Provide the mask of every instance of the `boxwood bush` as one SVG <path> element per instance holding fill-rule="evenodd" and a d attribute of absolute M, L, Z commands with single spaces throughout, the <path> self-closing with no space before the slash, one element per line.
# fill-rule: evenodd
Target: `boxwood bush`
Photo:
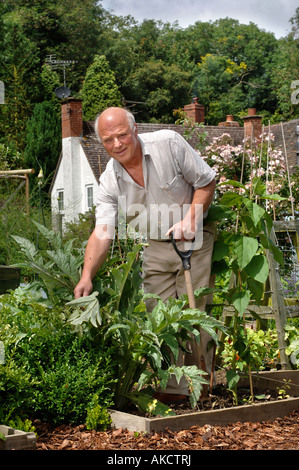
<path fill-rule="evenodd" d="M 109 350 L 101 344 L 90 340 L 87 336 L 81 337 L 74 333 L 67 323 L 67 312 L 60 309 L 50 308 L 35 300 L 35 294 L 21 288 L 0 297 L 0 339 L 4 352 L 0 365 L 0 422 L 6 424 L 10 419 L 23 418 L 37 418 L 52 424 L 66 423 L 85 423 L 88 410 L 95 404 L 95 396 L 99 397 L 96 404 L 106 408 L 112 405 L 111 386 L 114 381 L 114 368 Z"/>

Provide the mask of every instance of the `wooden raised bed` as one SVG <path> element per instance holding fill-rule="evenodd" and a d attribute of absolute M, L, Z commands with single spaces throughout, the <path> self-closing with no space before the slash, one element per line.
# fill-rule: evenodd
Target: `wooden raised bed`
<path fill-rule="evenodd" d="M 271 420 L 285 416 L 291 412 L 299 409 L 299 371 L 270 371 L 260 373 L 259 376 L 253 374 L 253 381 L 254 387 L 260 391 L 280 388 L 286 384 L 283 380 L 291 380 L 290 387 L 287 391 L 291 398 L 262 403 L 256 403 L 248 405 L 237 406 L 225 409 L 205 411 L 198 411 L 175 416 L 147 418 L 115 410 L 110 410 L 113 426 L 138 432 L 161 432 L 167 428 L 173 431 L 178 431 L 190 428 L 192 426 L 203 426 L 207 424 L 224 426 L 236 422 L 259 422 L 263 420 Z M 241 386 L 247 385 L 248 381 L 242 378 Z"/>
<path fill-rule="evenodd" d="M 34 432 L 26 432 L 14 429 L 8 426 L 0 425 L 0 433 L 5 436 L 5 440 L 0 439 L 0 450 L 31 450 L 36 448 L 36 436 Z"/>

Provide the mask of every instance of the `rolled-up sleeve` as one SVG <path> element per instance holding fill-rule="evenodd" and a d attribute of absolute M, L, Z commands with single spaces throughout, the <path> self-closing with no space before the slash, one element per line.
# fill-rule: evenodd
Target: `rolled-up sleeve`
<path fill-rule="evenodd" d="M 180 134 L 176 133 L 172 143 L 173 149 L 173 154 L 175 157 L 176 163 L 185 180 L 196 190 L 207 185 L 212 181 L 213 181 L 216 175 L 215 171 L 202 159 L 198 152 L 193 149 Z"/>
<path fill-rule="evenodd" d="M 106 224 L 115 227 L 117 222 L 118 212 L 118 199 L 116 195 L 114 195 L 112 190 L 113 186 L 113 176 L 108 172 L 102 175 L 98 189 L 95 202 L 96 206 L 96 210 L 95 214 L 96 218 L 96 225 L 104 225 Z"/>

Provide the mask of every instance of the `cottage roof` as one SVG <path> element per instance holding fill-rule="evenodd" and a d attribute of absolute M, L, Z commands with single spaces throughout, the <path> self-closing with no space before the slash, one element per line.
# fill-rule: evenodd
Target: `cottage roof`
<path fill-rule="evenodd" d="M 105 169 L 110 158 L 102 144 L 97 139 L 94 128 L 94 121 L 83 121 L 83 135 L 79 138 L 84 152 L 97 181 L 99 180 L 101 174 Z M 183 135 L 185 131 L 184 127 L 180 125 L 172 124 L 142 123 L 137 123 L 138 130 L 139 134 L 156 131 L 162 129 L 171 129 Z M 229 133 L 232 139 L 233 145 L 241 145 L 244 137 L 244 132 L 243 127 L 232 126 L 234 127 L 225 128 L 225 132 Z M 224 133 L 224 128 L 220 126 L 206 126 L 201 129 L 203 132 L 207 131 L 207 142 L 211 142 L 214 137 L 219 137 Z M 272 125 L 271 130 L 275 135 L 275 143 L 277 148 L 282 148 L 281 139 L 281 128 L 277 125 Z M 294 132 L 294 126 L 298 123 L 298 119 L 284 124 L 288 133 L 292 133 L 293 141 L 293 149 L 295 150 L 296 143 L 295 145 L 296 136 Z M 188 142 L 195 148 L 196 148 L 200 140 L 194 134 Z M 289 159 L 291 168 L 296 166 L 295 157 L 293 156 Z"/>
<path fill-rule="evenodd" d="M 80 139 L 82 147 L 92 170 L 97 181 L 99 180 L 101 174 L 105 169 L 108 162 L 110 158 L 103 146 L 98 140 L 95 133 L 93 121 L 83 121 L 83 135 Z"/>

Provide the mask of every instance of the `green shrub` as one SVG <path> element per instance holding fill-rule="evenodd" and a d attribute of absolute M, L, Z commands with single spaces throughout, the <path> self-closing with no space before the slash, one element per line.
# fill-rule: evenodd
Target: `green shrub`
<path fill-rule="evenodd" d="M 11 356 L 5 362 L 5 364 L 0 364 L 0 419 L 1 423 L 6 424 L 10 420 L 22 415 L 24 407 L 25 407 L 30 397 L 30 391 L 34 386 L 34 381 L 30 374 L 25 371 Z"/>
<path fill-rule="evenodd" d="M 112 405 L 111 387 L 114 380 L 114 369 L 111 358 L 110 351 L 100 343 L 95 344 L 86 337 L 79 337 L 66 322 L 68 312 L 57 309 L 50 309 L 41 303 L 36 301 L 35 295 L 30 294 L 20 287 L 12 293 L 0 296 L 0 338 L 5 348 L 4 364 L 0 364 L 0 421 L 4 423 L 11 419 L 22 418 L 35 418 L 55 424 L 66 422 L 80 423 L 85 422 L 87 412 L 95 394 L 99 395 L 99 405 L 105 408 Z"/>
<path fill-rule="evenodd" d="M 101 397 L 101 406 L 105 408 L 112 405 L 111 395 L 109 385 L 111 384 L 112 378 L 107 371 L 109 364 L 102 351 L 86 350 L 80 339 L 76 338 L 68 347 L 62 348 L 61 353 L 62 355 L 57 362 L 46 367 L 39 366 L 36 371 L 36 376 L 40 381 L 38 386 L 34 387 L 29 406 L 35 416 L 40 417 L 42 411 L 43 420 L 56 424 L 63 422 L 83 423 L 86 419 L 86 414 L 88 406 L 95 392 Z"/>
<path fill-rule="evenodd" d="M 99 404 L 99 399 L 98 395 L 94 395 L 91 407 L 87 411 L 86 428 L 89 430 L 94 430 L 103 431 L 107 430 L 110 426 L 112 422 L 111 416 L 107 409 L 103 407 L 103 406 Z"/>
<path fill-rule="evenodd" d="M 9 420 L 7 424 L 9 426 L 12 428 L 22 431 L 27 432 L 34 432 L 35 434 L 36 429 L 33 425 L 31 420 L 27 419 L 24 420 L 24 421 L 20 418 L 18 418 L 14 420 Z"/>

